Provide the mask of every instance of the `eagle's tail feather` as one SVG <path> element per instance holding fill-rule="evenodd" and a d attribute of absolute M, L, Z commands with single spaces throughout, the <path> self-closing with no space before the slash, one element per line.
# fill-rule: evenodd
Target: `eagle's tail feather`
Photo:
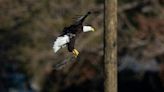
<path fill-rule="evenodd" d="M 53 48 L 53 49 L 55 53 L 61 48 L 59 47 L 54 45 Z"/>
<path fill-rule="evenodd" d="M 55 54 L 61 47 L 65 47 L 66 45 L 69 41 L 69 37 L 66 35 L 58 37 L 57 37 L 56 41 L 54 43 L 53 47 Z"/>

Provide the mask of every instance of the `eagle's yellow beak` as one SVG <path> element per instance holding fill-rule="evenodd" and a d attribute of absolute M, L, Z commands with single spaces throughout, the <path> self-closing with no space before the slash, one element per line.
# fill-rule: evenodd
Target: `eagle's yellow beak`
<path fill-rule="evenodd" d="M 72 51 L 75 57 L 76 59 L 77 57 L 79 54 L 79 53 L 76 49 L 72 49 L 74 50 Z"/>
<path fill-rule="evenodd" d="M 92 29 L 93 33 L 95 30 L 93 27 Z"/>

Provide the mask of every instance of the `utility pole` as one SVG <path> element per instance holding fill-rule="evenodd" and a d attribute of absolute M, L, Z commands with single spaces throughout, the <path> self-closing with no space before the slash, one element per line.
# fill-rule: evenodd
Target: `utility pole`
<path fill-rule="evenodd" d="M 105 17 L 104 22 L 104 56 L 105 72 L 105 79 L 106 77 L 105 81 L 104 86 L 105 84 L 105 92 L 117 92 L 117 0 L 105 0 L 104 5 L 104 19 Z"/>

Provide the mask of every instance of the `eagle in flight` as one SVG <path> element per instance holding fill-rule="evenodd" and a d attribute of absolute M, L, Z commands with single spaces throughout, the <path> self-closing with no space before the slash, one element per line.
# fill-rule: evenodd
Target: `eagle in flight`
<path fill-rule="evenodd" d="M 61 35 L 58 36 L 54 43 L 53 48 L 54 52 L 56 53 L 59 49 L 67 46 L 68 50 L 68 51 L 73 53 L 75 58 L 77 57 L 79 53 L 77 49 L 74 48 L 76 37 L 82 32 L 84 32 L 95 31 L 93 27 L 89 26 L 87 26 L 83 25 L 83 23 L 87 16 L 91 14 L 91 12 L 87 12 L 87 14 L 86 14 L 75 21 L 76 22 L 68 27 L 65 27 L 62 32 Z"/>

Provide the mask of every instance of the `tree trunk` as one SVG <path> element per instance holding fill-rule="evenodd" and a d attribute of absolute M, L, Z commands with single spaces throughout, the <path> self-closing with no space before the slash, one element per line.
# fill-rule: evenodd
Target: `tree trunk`
<path fill-rule="evenodd" d="M 105 7 L 104 18 L 105 18 L 104 21 L 105 25 L 104 32 L 104 54 L 105 70 L 105 76 L 106 74 L 105 79 L 106 77 L 105 82 L 105 92 L 117 92 L 117 0 L 105 0 L 105 4 L 104 9 Z"/>

